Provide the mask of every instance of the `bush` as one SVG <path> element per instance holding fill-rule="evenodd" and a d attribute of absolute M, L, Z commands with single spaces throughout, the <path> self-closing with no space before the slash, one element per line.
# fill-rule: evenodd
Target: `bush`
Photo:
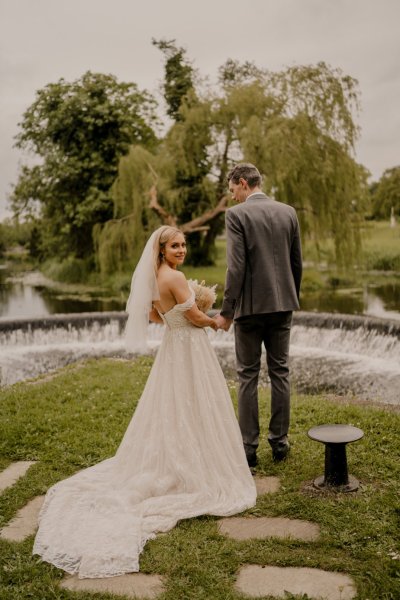
<path fill-rule="evenodd" d="M 89 277 L 94 269 L 91 259 L 80 259 L 70 256 L 60 262 L 52 261 L 48 261 L 41 267 L 46 276 L 53 280 L 68 283 L 87 283 Z"/>
<path fill-rule="evenodd" d="M 365 253 L 365 266 L 367 270 L 397 271 L 400 272 L 400 252 L 393 251 L 390 253 L 386 252 L 386 253 L 375 251 L 376 252 Z"/>
<path fill-rule="evenodd" d="M 325 287 L 324 280 L 322 276 L 318 271 L 314 270 L 306 269 L 303 273 L 301 288 L 303 292 L 315 292 L 320 290 Z"/>

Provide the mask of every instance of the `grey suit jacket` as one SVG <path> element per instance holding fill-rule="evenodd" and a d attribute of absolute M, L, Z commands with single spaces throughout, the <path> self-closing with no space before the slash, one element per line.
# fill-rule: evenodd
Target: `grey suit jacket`
<path fill-rule="evenodd" d="M 295 209 L 288 205 L 275 201 L 261 192 L 253 195 L 245 201 L 227 210 L 226 215 L 227 259 L 227 273 L 221 315 L 227 318 L 238 318 L 249 315 L 288 311 L 299 309 L 299 296 L 302 271 L 301 245 L 298 221 Z"/>

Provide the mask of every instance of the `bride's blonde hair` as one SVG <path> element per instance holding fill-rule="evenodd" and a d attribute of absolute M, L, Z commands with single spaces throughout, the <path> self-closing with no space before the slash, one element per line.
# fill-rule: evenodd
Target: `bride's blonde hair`
<path fill-rule="evenodd" d="M 163 257 L 163 250 L 167 242 L 178 234 L 184 235 L 182 231 L 176 227 L 165 225 L 156 230 L 156 235 L 153 248 L 154 266 L 156 274 L 162 263 Z"/>

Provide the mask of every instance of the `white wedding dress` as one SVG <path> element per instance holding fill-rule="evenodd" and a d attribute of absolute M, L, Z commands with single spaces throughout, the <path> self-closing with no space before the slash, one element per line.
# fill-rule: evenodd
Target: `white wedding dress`
<path fill-rule="evenodd" d="M 80 578 L 109 577 L 139 570 L 139 556 L 147 540 L 174 527 L 179 520 L 205 514 L 226 516 L 241 512 L 255 504 L 257 491 L 245 457 L 240 432 L 224 377 L 205 330 L 194 326 L 183 315 L 194 303 L 194 292 L 187 302 L 176 305 L 162 316 L 166 330 L 140 401 L 115 456 L 54 485 L 47 493 L 39 519 L 39 528 L 32 552 L 71 574 L 77 574 Z"/>

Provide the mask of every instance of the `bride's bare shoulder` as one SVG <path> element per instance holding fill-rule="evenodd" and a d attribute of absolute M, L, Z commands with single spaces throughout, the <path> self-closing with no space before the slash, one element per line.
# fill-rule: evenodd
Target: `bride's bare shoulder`
<path fill-rule="evenodd" d="M 174 269 L 160 267 L 157 278 L 160 291 L 165 290 L 163 291 L 171 293 L 176 299 L 177 295 L 181 296 L 180 292 L 181 293 L 187 293 L 188 289 L 188 284 L 186 279 L 183 273 Z"/>
<path fill-rule="evenodd" d="M 163 269 L 161 266 L 158 273 L 158 279 L 168 284 L 169 283 L 177 285 L 187 282 L 187 281 L 183 273 L 174 269 L 168 268 Z"/>

